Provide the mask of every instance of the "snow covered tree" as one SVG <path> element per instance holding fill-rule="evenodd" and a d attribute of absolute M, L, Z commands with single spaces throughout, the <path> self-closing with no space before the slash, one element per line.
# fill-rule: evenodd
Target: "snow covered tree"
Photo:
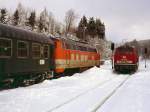
<path fill-rule="evenodd" d="M 49 17 L 47 9 L 45 8 L 40 14 L 38 27 L 40 32 L 46 32 L 44 33 L 48 32 L 48 31 L 49 27 L 48 29 L 49 24 L 48 26 L 49 21 Z"/>
<path fill-rule="evenodd" d="M 14 13 L 13 18 L 13 25 L 15 25 L 15 26 L 19 24 L 19 11 L 17 9 Z"/>
<path fill-rule="evenodd" d="M 36 14 L 34 10 L 33 12 L 31 12 L 29 19 L 28 17 L 28 21 L 29 27 L 30 25 L 33 31 L 34 29 L 34 27 L 36 23 Z"/>
<path fill-rule="evenodd" d="M 7 10 L 4 8 L 2 8 L 1 11 L 0 22 L 6 24 L 7 24 Z"/>
<path fill-rule="evenodd" d="M 55 30 L 55 20 L 54 16 L 52 12 L 49 12 L 48 19 L 48 25 L 47 23 L 48 27 L 48 33 L 54 34 Z"/>
<path fill-rule="evenodd" d="M 87 27 L 87 20 L 86 16 L 83 16 L 82 18 L 83 22 L 83 26 L 86 27 Z"/>
<path fill-rule="evenodd" d="M 104 39 L 105 37 L 105 28 L 103 24 L 101 23 L 100 19 L 96 19 L 96 25 L 95 23 L 96 27 L 96 33 L 100 39 Z"/>
<path fill-rule="evenodd" d="M 61 35 L 62 31 L 61 30 L 61 23 L 57 22 L 55 22 L 55 32 L 60 35 Z"/>
<path fill-rule="evenodd" d="M 83 39 L 83 22 L 82 17 L 78 25 L 76 34 L 78 38 Z"/>
<path fill-rule="evenodd" d="M 27 17 L 27 12 L 24 7 L 23 7 L 21 3 L 19 3 L 17 7 L 18 12 L 19 16 L 19 21 L 18 25 L 22 27 L 26 27 Z"/>
<path fill-rule="evenodd" d="M 94 38 L 94 37 L 96 34 L 96 25 L 95 21 L 93 17 L 91 17 L 87 25 L 87 30 L 89 35 Z"/>
<path fill-rule="evenodd" d="M 42 20 L 42 16 L 41 15 L 39 20 L 38 24 L 39 22 L 38 26 L 39 32 L 43 32 L 44 26 L 44 24 Z"/>
<path fill-rule="evenodd" d="M 76 34 L 77 32 L 77 38 L 78 36 L 81 40 L 82 39 L 86 40 L 87 28 L 87 18 L 84 16 L 83 16 L 80 21 L 78 26 L 77 30 Z"/>
<path fill-rule="evenodd" d="M 7 24 L 11 25 L 12 23 L 13 17 L 12 19 L 12 14 L 9 12 L 7 12 Z"/>

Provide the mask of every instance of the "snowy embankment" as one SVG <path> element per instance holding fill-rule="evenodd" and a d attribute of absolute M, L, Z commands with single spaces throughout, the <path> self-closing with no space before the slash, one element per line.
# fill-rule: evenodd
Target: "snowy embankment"
<path fill-rule="evenodd" d="M 111 79 L 117 76 L 113 75 L 112 74 L 111 67 L 110 67 L 107 69 L 103 69 L 95 67 L 92 68 L 82 73 L 77 73 L 73 76 L 69 77 L 63 77 L 58 79 L 52 80 L 48 80 L 43 82 L 43 83 L 35 85 L 28 87 L 19 88 L 10 90 L 5 90 L 0 92 L 0 112 L 45 112 L 51 110 L 60 106 L 65 103 L 70 101 L 74 99 L 96 87 L 102 83 Z"/>
<path fill-rule="evenodd" d="M 150 62 L 148 62 L 146 70 L 144 67 L 144 62 L 141 62 L 140 65 L 139 70 L 125 81 L 124 80 L 130 75 L 117 75 L 112 72 L 111 65 L 108 60 L 101 68 L 94 67 L 82 73 L 77 73 L 70 77 L 63 77 L 58 79 L 45 81 L 42 83 L 34 85 L 29 87 L 12 89 L 13 90 L 8 90 L 0 91 L 0 112 L 49 112 L 53 111 L 64 112 L 89 112 L 93 111 L 104 112 L 148 112 L 148 107 L 150 104 L 149 98 L 150 96 L 150 89 L 149 91 L 150 83 Z M 108 98 L 111 92 L 112 96 Z M 124 81 L 126 83 L 121 83 Z"/>

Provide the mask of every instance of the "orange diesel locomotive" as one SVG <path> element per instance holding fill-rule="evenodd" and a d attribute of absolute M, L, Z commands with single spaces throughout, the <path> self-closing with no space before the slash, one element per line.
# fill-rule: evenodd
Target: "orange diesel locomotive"
<path fill-rule="evenodd" d="M 79 41 L 70 40 L 62 38 L 54 38 L 55 46 L 54 54 L 55 64 L 55 73 L 59 74 L 70 71 L 79 71 L 83 69 L 92 67 L 93 66 L 99 66 L 100 64 L 100 54 L 97 53 L 96 48 L 90 46 L 86 43 L 78 42 Z"/>

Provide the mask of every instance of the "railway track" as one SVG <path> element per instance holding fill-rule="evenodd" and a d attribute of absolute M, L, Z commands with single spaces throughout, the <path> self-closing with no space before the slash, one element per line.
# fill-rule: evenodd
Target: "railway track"
<path fill-rule="evenodd" d="M 103 88 L 108 88 L 105 86 L 113 85 L 110 83 L 118 82 L 115 80 L 120 79 L 121 76 L 117 75 L 116 76 L 112 78 L 100 83 L 93 87 L 89 89 L 88 90 L 81 93 L 66 101 L 54 107 L 47 111 L 47 112 L 64 111 L 64 112 L 68 110 L 62 110 L 67 107 L 69 112 L 70 111 L 72 111 L 69 109 L 74 109 L 68 106 L 72 104 L 75 102 L 79 102 L 81 103 L 79 103 L 76 105 L 80 104 L 78 105 L 84 104 L 84 100 L 82 100 L 82 98 L 85 99 L 83 98 L 87 99 L 85 98 L 89 96 L 88 95 L 92 93 L 92 94 L 96 92 L 97 93 L 98 91 L 96 90 L 101 90 Z M 95 103 L 91 110 L 89 110 L 87 111 L 94 112 L 104 104 L 118 89 L 119 88 L 123 85 L 123 83 L 130 77 L 128 76 L 124 76 L 120 82 L 119 80 L 119 84 L 117 83 L 116 87 L 105 95 L 103 98 L 98 101 L 98 104 L 96 101 L 96 105 Z M 74 107 L 77 109 L 75 105 Z M 81 100 L 81 102 L 79 101 Z M 87 102 L 86 100 L 85 102 Z M 83 111 L 82 109 L 81 111 Z"/>
<path fill-rule="evenodd" d="M 113 94 L 115 94 L 120 87 L 125 83 L 130 76 L 126 77 L 128 78 L 124 78 L 126 79 L 122 81 L 113 91 L 108 94 L 108 96 L 107 96 L 102 100 L 96 104 L 95 108 L 93 108 L 91 112 L 97 112 L 98 109 L 101 108 L 101 107 L 109 98 L 113 96 Z"/>

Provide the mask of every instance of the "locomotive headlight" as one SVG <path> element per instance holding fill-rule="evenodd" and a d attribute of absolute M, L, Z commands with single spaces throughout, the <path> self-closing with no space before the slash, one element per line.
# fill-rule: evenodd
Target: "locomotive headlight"
<path fill-rule="evenodd" d="M 117 61 L 117 63 L 121 63 L 121 61 Z"/>
<path fill-rule="evenodd" d="M 133 61 L 126 61 L 129 63 L 133 63 Z"/>

